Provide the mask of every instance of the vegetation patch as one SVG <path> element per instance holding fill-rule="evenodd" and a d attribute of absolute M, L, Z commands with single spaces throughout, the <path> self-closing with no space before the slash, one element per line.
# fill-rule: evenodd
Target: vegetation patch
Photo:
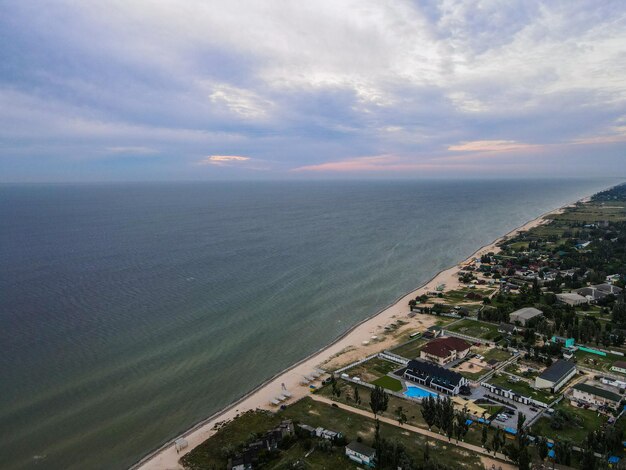
<path fill-rule="evenodd" d="M 373 385 L 378 385 L 384 388 L 392 391 L 397 392 L 401 391 L 403 388 L 401 381 L 397 379 L 388 376 L 384 376 L 372 382 Z"/>
<path fill-rule="evenodd" d="M 598 429 L 606 423 L 607 417 L 594 411 L 573 406 L 566 400 L 564 400 L 554 407 L 555 411 L 551 417 L 544 416 L 538 420 L 532 428 L 532 433 L 541 436 L 555 440 L 570 440 L 575 443 L 581 443 L 590 431 Z"/>
<path fill-rule="evenodd" d="M 496 325 L 472 320 L 465 319 L 446 327 L 446 330 L 462 334 L 481 339 L 491 340 L 499 336 Z"/>

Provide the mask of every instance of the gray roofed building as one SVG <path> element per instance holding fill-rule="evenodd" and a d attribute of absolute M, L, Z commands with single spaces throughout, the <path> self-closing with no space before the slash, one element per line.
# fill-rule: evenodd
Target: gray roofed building
<path fill-rule="evenodd" d="M 376 451 L 372 448 L 361 443 L 357 441 L 353 441 L 349 444 L 345 446 L 345 454 L 352 460 L 360 464 L 366 465 L 370 467 L 375 467 L 375 461 Z"/>
<path fill-rule="evenodd" d="M 552 389 L 554 393 L 565 384 L 569 379 L 575 375 L 577 370 L 574 363 L 562 359 L 558 360 L 545 370 L 535 379 L 535 387 L 539 389 Z"/>
<path fill-rule="evenodd" d="M 572 306 L 580 305 L 588 303 L 588 299 L 585 297 L 577 293 L 563 293 L 561 294 L 556 294 L 557 300 L 568 305 L 574 305 Z"/>
<path fill-rule="evenodd" d="M 609 390 L 586 383 L 577 384 L 572 387 L 572 397 L 577 400 L 597 406 L 607 406 L 611 408 L 616 408 L 622 399 L 620 395 Z"/>
<path fill-rule="evenodd" d="M 528 321 L 536 317 L 544 315 L 542 311 L 533 307 L 528 307 L 517 310 L 511 313 L 509 317 L 511 323 L 519 322 L 521 325 L 525 326 Z"/>

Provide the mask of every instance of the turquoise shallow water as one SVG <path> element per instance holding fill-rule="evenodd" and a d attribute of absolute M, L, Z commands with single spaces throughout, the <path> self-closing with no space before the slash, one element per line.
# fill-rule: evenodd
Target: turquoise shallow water
<path fill-rule="evenodd" d="M 231 402 L 270 376 L 327 343 L 359 321 L 493 239 L 544 212 L 615 183 L 609 180 L 405 181 L 383 182 L 216 183 L 0 186 L 0 446 L 3 468 L 98 469 L 124 468 L 155 447 Z"/>

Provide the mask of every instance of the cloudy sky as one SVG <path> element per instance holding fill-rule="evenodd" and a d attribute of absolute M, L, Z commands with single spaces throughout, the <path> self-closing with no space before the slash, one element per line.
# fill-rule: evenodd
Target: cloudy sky
<path fill-rule="evenodd" d="M 454 1 L 317 0 L 312 2 L 284 1 L 190 0 L 56 1 L 0 0 L 0 181 L 70 181 L 263 178 L 394 177 L 537 175 L 546 176 L 626 176 L 626 11 L 623 0 L 534 2 L 530 0 Z"/>

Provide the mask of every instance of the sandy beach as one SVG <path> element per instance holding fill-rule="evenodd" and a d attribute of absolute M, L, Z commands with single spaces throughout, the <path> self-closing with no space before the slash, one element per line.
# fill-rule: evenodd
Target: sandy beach
<path fill-rule="evenodd" d="M 454 266 L 440 272 L 425 284 L 408 293 L 374 315 L 362 321 L 327 346 L 273 377 L 230 406 L 196 425 L 185 433 L 145 457 L 131 468 L 146 470 L 164 470 L 183 469 L 178 461 L 183 456 L 215 433 L 216 424 L 232 419 L 242 412 L 256 408 L 277 409 L 269 402 L 286 389 L 292 396 L 286 403 L 294 402 L 310 393 L 308 385 L 302 385 L 303 377 L 309 375 L 316 369 L 333 369 L 350 363 L 355 360 L 383 350 L 396 343 L 399 335 L 405 335 L 410 330 L 423 330 L 435 323 L 436 317 L 417 315 L 411 319 L 407 315 L 409 311 L 408 302 L 417 296 L 435 289 L 436 285 L 445 284 L 448 291 L 462 286 L 458 280 L 458 273 L 461 267 L 475 258 L 487 253 L 500 251 L 497 244 L 521 231 L 525 231 L 547 222 L 546 216 L 558 213 L 572 204 L 568 204 L 560 208 L 541 215 L 477 250 L 465 260 Z M 182 436 L 188 443 L 188 447 L 180 452 L 176 451 L 174 441 Z M 406 323 L 396 330 L 389 332 L 384 327 L 399 319 Z"/>

